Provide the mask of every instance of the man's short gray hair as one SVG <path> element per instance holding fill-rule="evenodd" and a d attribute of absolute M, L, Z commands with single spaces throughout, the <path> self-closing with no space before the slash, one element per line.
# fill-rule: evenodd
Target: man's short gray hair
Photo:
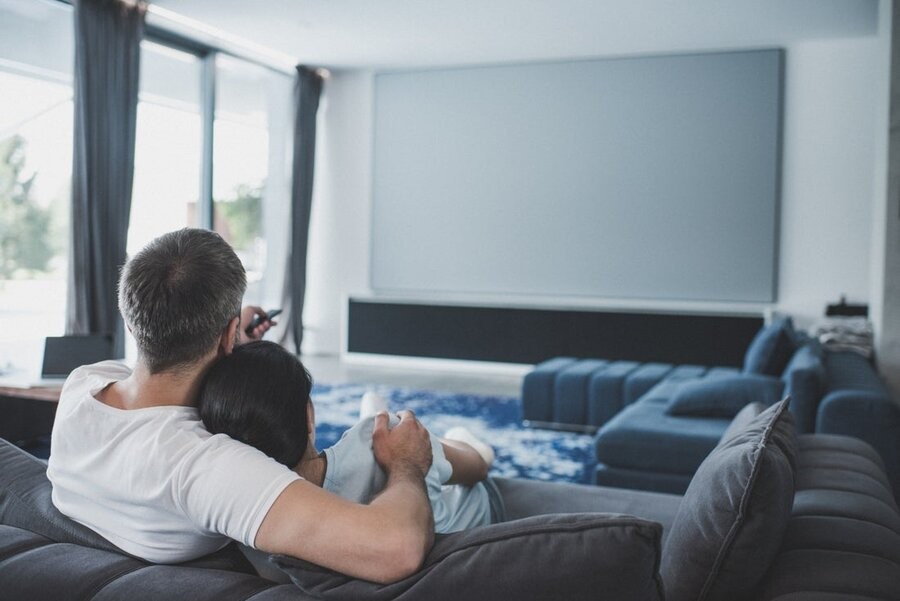
<path fill-rule="evenodd" d="M 209 352 L 230 321 L 240 314 L 242 298 L 246 288 L 246 278 L 243 266 L 231 247 L 217 234 L 207 230 L 186 228 L 162 235 L 149 243 L 123 266 L 119 282 L 119 308 L 136 341 L 140 357 L 153 374 L 196 362 Z"/>

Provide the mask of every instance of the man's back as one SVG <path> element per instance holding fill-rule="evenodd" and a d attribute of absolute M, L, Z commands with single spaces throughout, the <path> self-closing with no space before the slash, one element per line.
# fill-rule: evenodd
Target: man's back
<path fill-rule="evenodd" d="M 213 436 L 203 428 L 195 408 L 186 406 L 162 406 L 131 410 L 113 408 L 94 397 L 112 382 L 126 379 L 132 372 L 125 366 L 111 361 L 76 369 L 63 388 L 54 428 L 48 476 L 53 484 L 53 502 L 61 512 L 96 531 L 123 550 L 152 562 L 169 563 L 184 561 L 215 551 L 228 543 L 230 537 L 252 546 L 262 519 L 278 495 L 298 476 L 254 449 L 223 436 Z"/>

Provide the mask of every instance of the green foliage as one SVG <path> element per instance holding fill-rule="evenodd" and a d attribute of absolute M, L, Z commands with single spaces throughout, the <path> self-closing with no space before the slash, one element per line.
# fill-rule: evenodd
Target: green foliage
<path fill-rule="evenodd" d="M 31 190 L 37 173 L 26 178 L 22 173 L 26 162 L 25 141 L 21 136 L 15 135 L 0 142 L 0 279 L 11 279 L 17 276 L 26 276 L 48 271 L 49 263 L 55 253 L 50 235 L 51 221 L 51 210 L 36 204 L 31 197 Z"/>
<path fill-rule="evenodd" d="M 216 200 L 215 209 L 224 218 L 226 231 L 225 236 L 235 249 L 247 249 L 251 247 L 256 239 L 262 235 L 262 206 L 263 184 L 240 184 L 235 189 L 234 194 L 231 198 Z"/>

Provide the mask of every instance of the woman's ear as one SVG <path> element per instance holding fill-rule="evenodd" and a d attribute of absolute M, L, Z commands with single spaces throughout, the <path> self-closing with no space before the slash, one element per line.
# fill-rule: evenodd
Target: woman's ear
<path fill-rule="evenodd" d="M 237 344 L 238 328 L 240 324 L 240 317 L 236 315 L 228 324 L 220 337 L 219 346 L 220 351 L 226 356 L 231 354 Z"/>

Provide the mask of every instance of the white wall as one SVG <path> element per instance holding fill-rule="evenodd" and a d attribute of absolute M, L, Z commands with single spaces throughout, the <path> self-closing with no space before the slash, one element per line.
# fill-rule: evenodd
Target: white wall
<path fill-rule="evenodd" d="M 823 314 L 825 304 L 836 300 L 844 293 L 850 301 L 869 301 L 870 242 L 874 200 L 883 190 L 875 185 L 875 156 L 884 152 L 876 142 L 876 115 L 878 82 L 885 77 L 878 38 L 869 37 L 846 40 L 812 41 L 793 45 L 787 51 L 784 119 L 781 241 L 778 309 L 796 316 L 801 325 L 808 325 Z"/>
<path fill-rule="evenodd" d="M 900 13 L 892 15 L 892 4 L 886 0 L 881 2 L 880 35 L 884 63 L 890 63 L 891 80 L 881 81 L 874 94 L 883 101 L 876 112 L 877 142 L 890 150 L 876 160 L 876 191 L 881 190 L 883 194 L 876 194 L 873 211 L 871 278 L 871 314 L 876 334 L 876 353 L 879 371 L 886 381 L 896 400 L 900 398 L 900 129 L 896 126 L 900 117 L 900 39 L 891 40 L 891 31 L 895 37 L 900 35 Z"/>
<path fill-rule="evenodd" d="M 317 126 L 319 131 L 310 230 L 306 302 L 304 313 L 305 334 L 302 348 L 305 354 L 334 354 L 341 348 L 340 327 L 345 295 L 367 290 L 369 278 L 372 102 L 372 77 L 367 72 L 334 73 L 325 83 Z"/>
<path fill-rule="evenodd" d="M 883 27 L 877 35 L 843 39 L 812 40 L 787 44 L 785 99 L 779 280 L 779 302 L 772 308 L 796 315 L 801 326 L 808 326 L 823 313 L 824 305 L 844 294 L 852 301 L 870 301 L 870 257 L 875 201 L 884 194 L 883 179 L 879 181 L 876 165 L 884 161 L 883 133 L 876 132 L 883 103 L 876 94 L 887 76 Z M 341 350 L 341 318 L 345 296 L 369 290 L 369 238 L 371 194 L 372 76 L 364 72 L 337 72 L 326 84 L 327 108 L 322 123 L 323 139 L 320 149 L 310 255 L 310 282 L 306 319 L 312 330 L 304 351 L 332 353 Z M 608 299 L 595 299 L 598 306 L 609 305 Z M 519 305 L 529 299 L 516 298 Z"/>

